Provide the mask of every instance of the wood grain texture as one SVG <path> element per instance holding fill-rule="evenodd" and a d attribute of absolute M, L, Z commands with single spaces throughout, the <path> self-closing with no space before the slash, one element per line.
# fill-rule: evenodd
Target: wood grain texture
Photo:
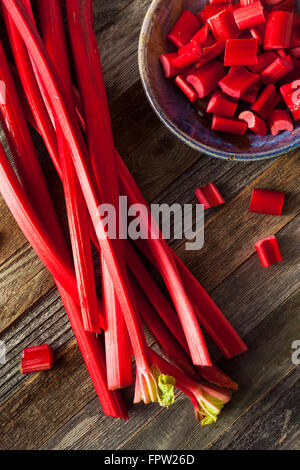
<path fill-rule="evenodd" d="M 242 449 L 253 450 L 299 450 L 300 429 L 299 424 L 299 411 L 300 407 L 299 390 L 300 373 L 299 368 L 294 367 L 291 371 L 249 409 L 243 415 L 236 423 L 208 448 L 211 450 L 221 450 L 225 449 L 230 450 Z"/>
<path fill-rule="evenodd" d="M 212 296 L 248 344 L 249 352 L 230 361 L 225 361 L 209 339 L 209 347 L 217 363 L 240 384 L 240 390 L 225 409 L 217 424 L 203 430 L 195 422 L 191 402 L 179 392 L 175 404 L 167 411 L 156 406 L 132 405 L 133 388 L 126 390 L 124 394 L 131 418 L 127 423 L 104 417 L 81 358 L 60 299 L 51 277 L 30 248 L 11 216 L 2 198 L 0 204 L 0 340 L 4 341 L 7 349 L 7 363 L 0 366 L 0 449 L 139 449 L 274 448 L 296 448 L 299 435 L 294 417 L 295 405 L 294 387 L 297 383 L 296 372 L 291 370 L 291 343 L 299 336 L 298 313 L 300 308 L 299 287 L 299 186 L 300 151 L 273 160 L 246 163 L 226 162 L 204 156 L 185 146 L 163 127 L 148 103 L 139 80 L 137 61 L 137 48 L 140 26 L 151 0 L 94 0 L 95 25 L 108 93 L 116 145 L 150 203 L 196 203 L 194 188 L 215 181 L 225 197 L 227 204 L 206 213 L 206 241 L 202 251 L 190 253 L 185 252 L 183 243 L 172 240 L 171 244 Z M 18 370 L 23 347 L 46 342 L 53 346 L 58 360 L 52 372 L 23 377 Z M 271 217 L 247 212 L 253 186 L 282 190 L 287 194 L 283 217 Z M 277 234 L 284 261 L 266 270 L 260 266 L 254 247 L 256 239 L 271 234 Z M 37 151 L 42 162 L 61 221 L 65 225 L 65 214 L 58 182 L 41 141 L 34 135 Z M 147 334 L 150 344 L 156 345 Z"/>

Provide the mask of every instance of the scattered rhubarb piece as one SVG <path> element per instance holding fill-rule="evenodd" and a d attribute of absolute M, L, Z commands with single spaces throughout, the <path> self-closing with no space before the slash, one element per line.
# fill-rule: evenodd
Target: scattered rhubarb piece
<path fill-rule="evenodd" d="M 300 79 L 284 85 L 280 87 L 280 91 L 282 96 L 292 115 L 295 121 L 299 120 L 300 118 Z"/>
<path fill-rule="evenodd" d="M 259 75 L 252 73 L 242 66 L 231 67 L 229 72 L 223 79 L 219 81 L 219 85 L 223 92 L 230 96 L 234 98 L 240 98 L 246 91 L 254 86 L 260 79 Z"/>
<path fill-rule="evenodd" d="M 214 115 L 213 117 L 212 126 L 212 130 L 222 131 L 225 132 L 240 135 L 244 135 L 247 129 L 247 124 L 244 122 L 237 120 L 226 118 L 220 116 Z"/>
<path fill-rule="evenodd" d="M 24 349 L 23 356 L 21 360 L 21 374 L 28 374 L 43 371 L 49 370 L 53 367 L 54 363 L 54 357 L 52 348 L 46 344 L 45 345 L 37 346 Z"/>
<path fill-rule="evenodd" d="M 221 92 L 220 90 L 216 90 L 211 97 L 209 102 L 207 106 L 206 112 L 216 114 L 220 116 L 227 117 L 233 117 L 237 108 L 238 103 L 226 95 Z"/>
<path fill-rule="evenodd" d="M 267 132 L 267 126 L 264 120 L 257 116 L 251 111 L 248 110 L 241 113 L 240 114 L 238 119 L 243 120 L 247 123 L 248 129 L 252 130 L 255 133 L 261 136 L 265 136 Z"/>
<path fill-rule="evenodd" d="M 255 245 L 260 261 L 263 267 L 269 267 L 273 264 L 279 262 L 283 260 L 278 243 L 276 236 L 270 236 L 256 242 Z"/>
<path fill-rule="evenodd" d="M 251 200 L 249 210 L 251 212 L 273 215 L 277 215 L 278 216 L 282 214 L 284 203 L 285 196 L 283 192 L 267 190 L 266 189 L 254 188 L 252 192 Z"/>
<path fill-rule="evenodd" d="M 187 81 L 193 86 L 197 93 L 199 98 L 202 98 L 206 96 L 217 87 L 219 81 L 224 77 L 225 73 L 223 65 L 219 62 L 214 60 L 205 65 L 201 66 L 198 70 L 187 75 Z"/>
<path fill-rule="evenodd" d="M 224 66 L 248 65 L 246 66 L 257 64 L 257 39 L 227 39 L 225 49 L 225 53 Z"/>
<path fill-rule="evenodd" d="M 277 57 L 277 59 L 273 62 L 265 69 L 262 71 L 261 76 L 262 81 L 266 84 L 276 83 L 277 82 L 290 72 L 293 68 L 293 63 L 290 57 L 287 57 L 287 59 L 285 59 L 281 57 Z"/>
<path fill-rule="evenodd" d="M 239 31 L 235 22 L 232 9 L 233 8 L 229 7 L 224 10 L 209 18 L 207 21 L 216 39 L 222 38 L 225 39 L 233 38 L 237 38 L 239 34 Z"/>
<path fill-rule="evenodd" d="M 175 24 L 172 30 L 168 35 L 168 39 L 174 43 L 178 48 L 183 46 L 187 44 L 200 28 L 200 24 L 198 19 L 191 11 L 185 10 L 181 15 Z"/>
<path fill-rule="evenodd" d="M 196 92 L 194 88 L 187 82 L 186 77 L 188 75 L 184 74 L 186 75 L 178 75 L 175 80 L 175 82 L 178 86 L 188 98 L 191 102 L 194 102 L 197 98 L 198 97 Z"/>
<path fill-rule="evenodd" d="M 286 131 L 284 130 L 291 132 L 294 130 L 294 126 L 292 122 L 291 118 L 289 114 L 286 110 L 280 109 L 276 109 L 278 110 L 273 110 L 269 118 L 269 123 L 271 132 L 273 136 L 277 136 L 280 131 Z"/>
<path fill-rule="evenodd" d="M 286 49 L 290 47 L 291 39 L 293 24 L 293 13 L 286 11 L 273 11 L 268 15 L 265 34 L 264 48 L 265 50 L 272 49 Z"/>
<path fill-rule="evenodd" d="M 166 54 L 162 54 L 160 57 L 160 61 L 162 65 L 164 72 L 166 78 L 169 78 L 174 77 L 180 72 L 174 64 L 174 60 L 178 57 L 178 53 L 168 53 Z"/>
<path fill-rule="evenodd" d="M 259 96 L 256 102 L 252 105 L 251 110 L 258 114 L 261 118 L 266 120 L 270 115 L 273 109 L 277 106 L 281 99 L 279 94 L 278 94 L 274 85 L 270 84 L 265 88 Z"/>
<path fill-rule="evenodd" d="M 200 204 L 204 205 L 204 210 L 221 205 L 225 203 L 225 201 L 220 192 L 214 183 L 211 183 L 205 186 L 201 187 L 200 187 L 195 190 L 195 194 Z"/>
<path fill-rule="evenodd" d="M 235 10 L 233 14 L 234 15 L 234 19 L 237 25 L 240 30 L 249 29 L 259 25 L 265 23 L 265 19 L 264 10 L 260 0 L 258 0 L 255 2 L 241 7 Z"/>

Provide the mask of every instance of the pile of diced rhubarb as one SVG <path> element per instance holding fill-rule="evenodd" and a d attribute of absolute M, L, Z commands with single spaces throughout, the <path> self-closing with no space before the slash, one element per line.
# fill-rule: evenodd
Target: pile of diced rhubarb
<path fill-rule="evenodd" d="M 265 136 L 269 132 L 275 136 L 281 131 L 294 131 L 294 121 L 300 120 L 300 17 L 297 12 L 294 0 L 242 0 L 235 2 L 228 0 L 210 0 L 203 10 L 194 14 L 187 10 L 183 12 L 167 37 L 176 47 L 178 51 L 162 54 L 160 59 L 166 78 L 175 78 L 175 83 L 191 102 L 204 98 L 208 99 L 206 111 L 212 115 L 211 129 L 215 130 L 244 136 L 247 129 L 261 136 Z"/>

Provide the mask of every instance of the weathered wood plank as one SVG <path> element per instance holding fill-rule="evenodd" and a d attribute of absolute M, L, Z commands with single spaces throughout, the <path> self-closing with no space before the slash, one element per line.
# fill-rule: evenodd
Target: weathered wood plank
<path fill-rule="evenodd" d="M 120 447 L 124 449 L 158 450 L 165 449 L 184 449 L 193 450 L 206 448 L 220 434 L 234 423 L 244 411 L 263 394 L 272 384 L 277 382 L 291 367 L 291 344 L 295 337 L 295 330 L 297 323 L 297 310 L 300 306 L 300 297 L 295 295 L 266 318 L 253 330 L 246 337 L 246 341 L 249 346 L 249 352 L 242 356 L 226 363 L 224 368 L 224 361 L 220 361 L 220 365 L 238 381 L 240 389 L 233 397 L 232 401 L 225 407 L 216 425 L 202 429 L 193 419 L 193 406 L 182 394 L 168 412 L 162 412 L 152 420 L 150 424 L 142 428 L 130 441 Z"/>
<path fill-rule="evenodd" d="M 275 296 L 274 306 L 278 306 L 298 289 L 294 278 L 294 268 L 292 262 L 282 268 L 285 272 L 277 272 L 276 276 L 269 270 L 263 270 L 257 271 L 257 283 L 254 288 L 262 282 L 270 287 L 259 292 L 261 304 L 256 313 L 255 298 L 249 302 L 249 296 L 252 291 L 253 276 L 248 283 L 248 275 L 253 269 L 253 262 L 252 258 L 240 268 L 244 270 L 246 265 L 249 264 L 249 269 L 238 273 L 241 280 L 237 290 L 235 287 L 236 277 L 231 275 L 231 286 L 228 279 L 226 288 L 231 292 L 237 292 L 232 297 L 232 301 L 230 305 L 231 313 L 229 317 L 235 324 L 239 311 L 245 320 L 239 324 L 239 331 L 249 345 L 250 352 L 244 356 L 231 361 L 222 361 L 221 365 L 235 379 L 242 382 L 246 388 L 253 384 L 251 375 L 257 363 L 257 372 L 262 365 L 264 358 L 268 361 L 280 362 L 279 356 L 283 346 L 289 343 L 285 340 L 286 331 L 280 337 L 281 322 L 287 322 L 287 315 L 292 315 L 292 307 L 297 312 L 297 301 L 290 302 L 281 312 L 280 308 L 271 315 L 272 319 L 266 323 L 263 330 L 259 329 L 264 320 L 274 309 L 272 300 Z M 117 440 L 111 430 L 103 435 L 101 424 L 98 419 L 96 425 L 93 417 L 93 428 L 91 432 L 89 417 L 96 414 L 96 402 L 93 401 L 81 410 L 81 412 L 67 423 L 45 444 L 44 448 L 85 448 L 98 449 L 104 439 L 103 448 L 114 448 L 123 445 L 119 436 Z M 148 425 L 149 421 L 157 418 L 155 409 L 148 413 L 148 407 L 140 409 L 138 415 L 134 414 L 127 425 L 127 430 L 123 440 L 124 445 L 131 434 L 141 427 Z M 193 412 L 190 404 L 183 396 L 176 407 L 178 422 L 174 427 L 177 432 L 178 443 L 185 438 L 183 426 L 181 434 L 177 431 L 182 427 L 181 421 L 188 420 L 192 430 L 196 427 L 192 419 Z M 295 225 L 283 230 L 281 243 L 287 237 L 286 248 L 293 251 L 286 255 L 291 259 L 296 252 L 296 246 L 290 243 L 288 234 L 295 231 Z M 271 331 L 266 337 L 270 338 L 274 332 L 274 344 L 277 344 L 277 348 L 272 359 L 271 343 L 267 347 L 262 339 L 267 332 L 270 325 L 273 325 Z M 160 439 L 162 434 L 156 435 L 163 420 L 169 421 L 169 414 L 173 411 L 168 411 L 165 417 L 158 421 L 156 429 L 152 431 L 152 435 Z M 251 327 L 257 328 L 246 336 L 248 330 L 247 319 Z M 294 320 L 290 319 L 291 325 L 290 335 L 294 334 L 293 330 Z M 270 385 L 266 376 L 266 381 L 262 383 L 262 388 Z M 222 285 L 214 293 L 214 298 L 218 301 L 218 292 Z M 237 396 L 235 394 L 232 405 L 235 410 Z M 256 398 L 256 390 L 252 390 L 251 399 Z M 256 322 L 252 322 L 252 316 L 256 316 Z M 171 439 L 169 449 L 175 443 Z M 268 352 L 264 352 L 264 347 L 269 348 Z M 241 380 L 241 374 L 244 370 L 244 375 Z M 260 362 L 255 362 L 260 356 Z M 218 423 L 213 431 L 219 427 Z M 282 371 L 279 366 L 278 373 Z M 241 409 L 245 406 L 241 403 Z M 285 288 L 281 288 L 283 284 Z"/>
<path fill-rule="evenodd" d="M 276 233 L 280 230 L 299 213 L 300 206 L 299 201 L 300 197 L 298 189 L 299 174 L 300 170 L 299 150 L 278 160 L 248 186 L 233 200 L 221 208 L 216 216 L 210 219 L 205 227 L 205 243 L 203 249 L 199 251 L 187 252 L 183 244 L 177 247 L 177 252 L 192 271 L 197 273 L 198 280 L 203 283 L 204 287 L 212 289 L 221 283 L 224 278 L 224 272 L 232 272 L 255 251 L 254 245 L 257 240 L 265 236 Z M 254 186 L 284 191 L 286 195 L 286 202 L 283 216 L 277 217 L 248 212 L 251 191 Z"/>
<path fill-rule="evenodd" d="M 233 450 L 237 449 L 258 450 L 299 450 L 299 445 L 300 431 L 298 418 L 300 405 L 299 398 L 299 385 L 300 373 L 299 368 L 294 367 L 292 371 L 289 373 L 247 411 L 237 422 L 233 424 L 229 430 L 224 432 L 209 448 L 211 450 Z"/>

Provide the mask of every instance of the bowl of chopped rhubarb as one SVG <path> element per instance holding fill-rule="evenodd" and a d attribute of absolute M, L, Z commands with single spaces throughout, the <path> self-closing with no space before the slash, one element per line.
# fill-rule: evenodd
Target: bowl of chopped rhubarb
<path fill-rule="evenodd" d="M 226 0 L 154 0 L 147 13 L 142 27 L 139 46 L 139 66 L 141 78 L 146 94 L 155 112 L 171 132 L 188 145 L 201 152 L 215 157 L 245 161 L 276 157 L 300 146 L 300 18 L 294 0 L 243 0 L 239 2 Z"/>

